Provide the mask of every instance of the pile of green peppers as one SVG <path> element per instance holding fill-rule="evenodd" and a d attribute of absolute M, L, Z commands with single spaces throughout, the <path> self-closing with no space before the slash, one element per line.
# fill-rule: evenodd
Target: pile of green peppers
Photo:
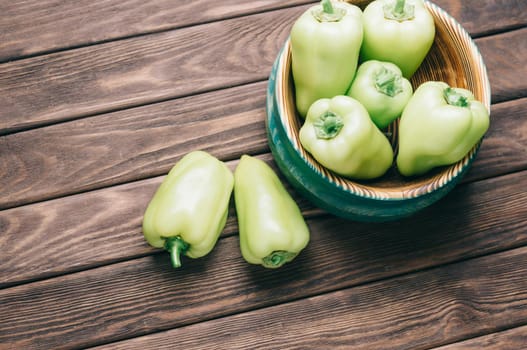
<path fill-rule="evenodd" d="M 301 144 L 321 165 L 342 176 L 359 180 L 378 178 L 394 165 L 402 176 L 419 176 L 437 167 L 453 164 L 462 159 L 485 134 L 489 126 L 489 112 L 468 90 L 451 87 L 443 82 L 433 81 L 422 84 L 414 92 L 409 80 L 427 56 L 435 37 L 434 19 L 425 6 L 423 0 L 374 0 L 362 11 L 357 6 L 344 2 L 323 0 L 303 13 L 295 22 L 291 30 L 291 65 L 297 111 L 304 120 L 299 133 Z M 396 156 L 383 130 L 399 117 L 400 121 L 398 137 L 399 148 Z"/>
<path fill-rule="evenodd" d="M 308 244 L 310 237 L 309 229 L 298 206 L 287 191 L 274 171 L 263 161 L 247 155 L 242 156 L 234 173 L 221 161 L 204 151 L 194 151 L 187 154 L 175 164 L 156 191 L 146 209 L 142 226 L 144 237 L 152 247 L 163 248 L 170 253 L 173 267 L 177 268 L 181 266 L 181 255 L 193 258 L 200 258 L 211 252 L 225 226 L 229 210 L 229 205 L 233 190 L 239 226 L 239 237 L 242 256 L 248 263 L 261 265 L 267 268 L 277 268 L 294 259 Z"/>
<path fill-rule="evenodd" d="M 409 79 L 419 67 L 429 51 L 435 36 L 434 20 L 421 0 L 374 0 L 362 12 L 357 6 L 344 2 L 322 0 L 299 17 L 291 29 L 292 74 L 295 87 L 295 99 L 298 112 L 304 121 L 299 132 L 300 143 L 320 164 L 342 176 L 359 179 L 372 179 L 382 176 L 394 163 L 402 176 L 419 176 L 438 166 L 453 164 L 463 158 L 483 136 L 489 127 L 489 112 L 468 90 L 451 87 L 443 82 L 433 81 L 421 84 L 414 92 Z M 154 194 L 145 211 L 142 228 L 145 240 L 154 247 L 166 249 L 170 253 L 173 267 L 181 267 L 181 255 L 199 259 L 212 251 L 227 221 L 231 198 L 234 197 L 239 229 L 239 243 L 242 256 L 249 263 L 276 269 L 293 260 L 309 243 L 310 232 L 299 208 L 276 174 L 265 162 L 244 154 L 233 173 L 223 162 L 203 151 L 193 151 L 184 156 L 170 171 Z M 400 117 L 397 157 L 383 130 Z"/>

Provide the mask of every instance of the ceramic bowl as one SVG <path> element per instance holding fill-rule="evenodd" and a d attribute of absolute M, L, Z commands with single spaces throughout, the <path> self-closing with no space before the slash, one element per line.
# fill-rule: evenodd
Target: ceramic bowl
<path fill-rule="evenodd" d="M 422 176 L 411 178 L 405 178 L 398 174 L 395 164 L 382 178 L 371 181 L 355 181 L 339 176 L 323 167 L 301 146 L 298 133 L 303 121 L 298 115 L 295 108 L 294 87 L 291 72 L 291 58 L 290 43 L 288 39 L 283 46 L 273 66 L 268 83 L 267 98 L 267 117 L 266 124 L 271 151 L 280 170 L 296 190 L 317 206 L 337 216 L 360 221 L 384 221 L 393 220 L 408 216 L 429 206 L 447 194 L 466 173 L 477 154 L 481 141 L 461 160 L 453 165 L 438 168 Z M 421 66 L 411 79 L 414 90 L 423 82 L 433 80 L 443 81 L 454 87 L 468 88 L 490 111 L 491 92 L 487 72 L 480 52 L 465 29 L 452 17 L 438 6 L 430 2 L 425 3 L 435 20 L 436 36 L 431 49 Z M 397 150 L 397 134 L 398 120 L 388 127 L 395 153 Z M 364 7 L 369 1 L 358 1 L 359 6 Z"/>

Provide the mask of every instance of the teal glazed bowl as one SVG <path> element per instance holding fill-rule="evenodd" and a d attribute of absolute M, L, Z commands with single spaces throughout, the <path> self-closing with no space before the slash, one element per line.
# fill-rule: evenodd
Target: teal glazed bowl
<path fill-rule="evenodd" d="M 411 178 L 405 178 L 398 173 L 395 165 L 381 178 L 371 181 L 357 181 L 339 176 L 320 165 L 301 145 L 298 132 L 304 120 L 296 112 L 294 97 L 294 85 L 291 73 L 291 58 L 290 43 L 288 39 L 283 46 L 272 68 L 268 83 L 267 96 L 267 114 L 266 125 L 269 145 L 277 166 L 294 188 L 316 206 L 338 216 L 353 220 L 377 222 L 394 220 L 409 216 L 431 205 L 443 197 L 454 188 L 470 167 L 475 158 L 481 143 L 476 144 L 463 159 L 452 165 L 438 168 L 422 176 Z M 410 80 L 415 90 L 423 82 L 432 80 L 443 81 L 454 87 L 460 87 L 468 89 L 490 110 L 491 91 L 487 73 L 481 54 L 469 35 L 459 23 L 437 5 L 426 2 L 427 7 L 435 19 L 436 34 L 433 46 L 419 69 Z M 393 147 L 396 153 L 398 120 L 388 127 L 388 133 Z M 369 1 L 360 1 L 361 8 Z"/>

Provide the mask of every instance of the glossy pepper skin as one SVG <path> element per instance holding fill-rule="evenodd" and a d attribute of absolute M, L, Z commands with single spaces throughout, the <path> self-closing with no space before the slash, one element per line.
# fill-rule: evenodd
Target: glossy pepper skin
<path fill-rule="evenodd" d="M 372 120 L 379 128 L 383 129 L 400 116 L 403 110 L 413 93 L 413 88 L 409 81 L 403 77 L 400 69 L 393 63 L 374 60 L 370 60 L 362 63 L 359 67 L 353 82 L 348 93 L 349 96 L 354 98 L 363 104 L 368 111 Z"/>
<path fill-rule="evenodd" d="M 488 130 L 490 121 L 488 111 L 482 103 L 476 100 L 471 92 L 465 89 L 451 88 L 446 82 L 425 82 L 417 88 L 402 114 L 399 127 L 399 150 L 396 161 L 400 174 L 407 176 L 414 176 L 423 174 L 435 167 L 452 164 L 462 159 L 480 140 Z"/>
<path fill-rule="evenodd" d="M 363 36 L 362 17 L 362 12 L 357 6 L 343 2 L 333 2 L 325 0 L 318 5 L 313 6 L 306 11 L 297 19 L 292 28 L 290 38 L 292 55 L 291 60 L 297 110 L 303 118 L 306 114 L 308 109 L 313 102 L 321 98 L 327 98 L 346 93 L 355 75 Z"/>
<path fill-rule="evenodd" d="M 409 79 L 415 72 L 421 64 L 431 47 L 435 36 L 435 26 L 433 17 L 426 8 L 422 0 L 374 0 L 365 9 L 363 14 L 364 22 L 364 38 L 361 50 L 361 61 L 372 60 L 388 61 L 395 64 L 402 70 L 403 76 Z"/>
<path fill-rule="evenodd" d="M 274 171 L 264 162 L 256 158 L 243 154 L 234 174 L 235 180 L 234 192 L 239 228 L 240 245 L 242 256 L 248 263 L 261 265 L 267 268 L 277 268 L 294 259 L 307 245 L 310 238 L 310 234 L 301 212 L 296 203 L 287 191 Z"/>
<path fill-rule="evenodd" d="M 321 99 L 317 101 L 310 107 L 305 121 L 299 132 L 300 143 L 320 164 L 336 173 L 346 177 L 358 179 L 373 179 L 381 176 L 391 167 L 393 160 L 393 153 L 390 143 L 386 137 L 375 125 L 370 118 L 368 112 L 360 102 L 348 96 L 341 95 L 328 99 Z"/>
<path fill-rule="evenodd" d="M 176 267 L 181 267 L 180 253 L 192 258 L 198 258 L 206 255 L 213 249 L 226 222 L 230 197 L 233 190 L 234 178 L 231 170 L 222 162 L 208 153 L 201 151 L 193 151 L 186 155 L 174 165 L 157 190 L 148 205 L 143 218 L 143 231 L 146 241 L 151 245 L 158 248 L 164 248 L 171 253 L 172 265 Z"/>

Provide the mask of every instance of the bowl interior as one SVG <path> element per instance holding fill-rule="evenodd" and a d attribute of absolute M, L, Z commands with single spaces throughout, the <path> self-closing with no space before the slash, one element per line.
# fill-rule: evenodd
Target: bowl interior
<path fill-rule="evenodd" d="M 333 173 L 322 166 L 308 153 L 304 150 L 300 143 L 298 132 L 304 120 L 296 113 L 294 97 L 294 85 L 291 72 L 291 53 L 289 39 L 283 48 L 277 72 L 276 83 L 276 92 L 281 121 L 293 146 L 308 163 L 327 180 L 346 190 L 361 196 L 384 199 L 397 199 L 414 198 L 433 191 L 443 186 L 463 172 L 471 163 L 480 145 L 478 144 L 460 161 L 450 166 L 438 168 L 425 175 L 413 178 L 405 178 L 399 174 L 394 165 L 383 177 L 369 181 L 357 181 L 344 178 Z M 479 51 L 470 37 L 460 24 L 439 7 L 429 2 L 425 2 L 435 21 L 436 31 L 435 39 L 430 51 L 422 64 L 411 80 L 414 90 L 423 82 L 432 80 L 443 81 L 454 87 L 465 88 L 473 92 L 475 98 L 483 103 L 490 112 L 490 87 L 485 66 Z M 398 121 L 394 121 L 387 131 L 395 152 L 397 152 L 397 137 Z M 359 1 L 358 5 L 363 7 L 370 1 Z"/>

